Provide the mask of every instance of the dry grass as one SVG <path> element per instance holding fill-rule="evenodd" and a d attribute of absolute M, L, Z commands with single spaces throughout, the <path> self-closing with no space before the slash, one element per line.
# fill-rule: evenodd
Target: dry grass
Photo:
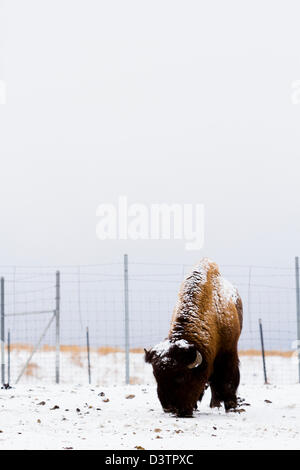
<path fill-rule="evenodd" d="M 70 358 L 72 363 L 77 366 L 81 368 L 85 367 L 84 366 L 80 353 L 72 353 Z"/>
<path fill-rule="evenodd" d="M 11 344 L 10 347 L 11 351 L 27 351 L 31 352 L 33 349 L 33 345 L 21 343 L 14 343 L 16 344 Z M 6 349 L 7 351 L 7 346 Z"/>
<path fill-rule="evenodd" d="M 74 356 L 74 361 L 78 361 L 77 356 L 82 353 L 86 353 L 86 346 L 68 345 L 61 345 L 60 350 L 62 352 L 71 353 L 73 361 Z M 90 348 L 90 351 L 96 353 L 100 355 L 105 355 L 113 353 L 124 352 L 124 349 L 116 347 L 111 346 L 103 346 L 98 348 Z M 293 356 L 294 351 L 289 351 L 271 350 L 269 351 L 265 351 L 266 356 L 277 356 L 284 357 L 288 358 Z M 24 343 L 15 343 L 11 345 L 11 351 L 26 351 L 31 352 L 34 346 Z M 261 350 L 250 349 L 248 350 L 240 350 L 239 353 L 240 356 L 261 356 Z M 45 352 L 55 351 L 55 346 L 45 345 L 40 348 L 40 351 Z M 134 354 L 143 354 L 145 349 L 141 348 L 131 348 L 130 352 Z"/>
<path fill-rule="evenodd" d="M 284 357 L 288 358 L 293 356 L 294 352 L 292 351 L 283 351 L 275 350 L 271 350 L 269 351 L 265 351 L 265 355 L 268 356 L 277 356 Z M 252 349 L 251 350 L 247 350 L 239 351 L 239 356 L 261 356 L 261 354 L 262 354 L 260 350 L 256 350 Z"/>
<path fill-rule="evenodd" d="M 111 353 L 124 352 L 124 350 L 120 348 L 114 347 L 102 346 L 104 347 L 100 347 L 95 350 L 98 354 L 102 355 L 106 355 Z M 85 349 L 86 351 L 86 348 Z"/>
<path fill-rule="evenodd" d="M 136 384 L 138 385 L 143 383 L 144 382 L 140 379 L 142 378 L 134 377 L 130 377 L 130 380 L 129 381 L 131 385 L 136 385 Z"/>
<path fill-rule="evenodd" d="M 37 372 L 39 368 L 39 367 L 36 363 L 30 362 L 32 363 L 29 363 L 24 373 L 25 373 L 26 376 L 37 376 Z"/>

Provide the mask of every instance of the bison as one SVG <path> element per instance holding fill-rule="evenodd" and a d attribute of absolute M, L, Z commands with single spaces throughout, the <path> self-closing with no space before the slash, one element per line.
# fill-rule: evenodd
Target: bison
<path fill-rule="evenodd" d="M 237 346 L 242 327 L 242 301 L 235 287 L 221 276 L 217 264 L 204 257 L 200 262 L 184 280 L 180 289 L 178 301 L 174 311 L 168 336 L 165 340 L 148 351 L 145 348 L 145 361 L 152 364 L 154 374 L 157 384 L 157 393 L 164 411 L 173 413 L 180 417 L 185 416 L 192 416 L 193 410 L 197 408 L 197 402 L 202 399 L 205 390 L 209 385 L 211 389 L 211 398 L 210 407 L 220 407 L 223 401 L 226 412 L 237 407 L 237 398 L 236 393 L 240 379 Z"/>

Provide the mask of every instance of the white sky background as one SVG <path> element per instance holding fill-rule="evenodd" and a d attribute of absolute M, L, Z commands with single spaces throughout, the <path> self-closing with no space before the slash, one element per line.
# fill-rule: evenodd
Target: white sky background
<path fill-rule="evenodd" d="M 0 242 L 1 264 L 84 264 L 120 260 L 125 251 L 136 261 L 184 262 L 193 263 L 206 254 L 221 264 L 292 265 L 294 256 L 300 253 L 299 181 L 300 177 L 300 106 L 291 103 L 292 82 L 300 78 L 300 6 L 298 1 L 155 1 L 102 1 L 80 0 L 25 1 L 10 0 L 0 4 L 0 78 L 7 82 L 7 104 L 0 106 Z M 103 202 L 116 202 L 119 195 L 127 195 L 130 202 L 155 203 L 204 203 L 206 209 L 205 246 L 201 253 L 184 251 L 184 241 L 100 242 L 96 237 L 96 207 Z"/>

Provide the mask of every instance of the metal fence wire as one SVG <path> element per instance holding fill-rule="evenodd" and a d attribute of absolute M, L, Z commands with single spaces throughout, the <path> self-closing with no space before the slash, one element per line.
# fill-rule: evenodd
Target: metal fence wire
<path fill-rule="evenodd" d="M 144 363 L 143 348 L 148 348 L 165 338 L 168 332 L 172 313 L 183 277 L 189 272 L 191 266 L 175 264 L 139 263 L 128 261 L 126 254 L 123 262 L 84 266 L 0 267 L 1 287 L 1 383 L 36 383 L 40 382 L 114 384 L 125 383 L 153 383 L 151 367 Z M 237 287 L 243 300 L 244 312 L 244 324 L 239 346 L 241 365 L 241 381 L 255 384 L 264 382 L 264 371 L 262 358 L 259 319 L 263 325 L 265 358 L 265 367 L 270 383 L 295 383 L 299 381 L 299 337 L 300 333 L 299 278 L 299 266 L 296 258 L 296 264 L 289 267 L 243 266 L 220 266 L 221 273 Z"/>

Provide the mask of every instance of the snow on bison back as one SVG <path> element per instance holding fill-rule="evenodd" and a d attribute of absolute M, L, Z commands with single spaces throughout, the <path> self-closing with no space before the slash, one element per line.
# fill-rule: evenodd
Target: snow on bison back
<path fill-rule="evenodd" d="M 237 346 L 242 327 L 242 302 L 236 289 L 221 276 L 217 265 L 205 257 L 200 262 L 184 280 L 180 289 L 178 301 L 173 314 L 168 338 L 145 353 L 145 360 L 152 364 L 155 378 L 157 382 L 157 393 L 164 411 L 174 413 L 178 416 L 192 416 L 193 410 L 197 408 L 197 401 L 201 401 L 207 384 L 211 387 L 212 396 L 210 406 L 219 407 L 223 401 L 226 411 L 236 408 L 237 404 L 237 398 L 236 393 L 240 379 Z"/>

